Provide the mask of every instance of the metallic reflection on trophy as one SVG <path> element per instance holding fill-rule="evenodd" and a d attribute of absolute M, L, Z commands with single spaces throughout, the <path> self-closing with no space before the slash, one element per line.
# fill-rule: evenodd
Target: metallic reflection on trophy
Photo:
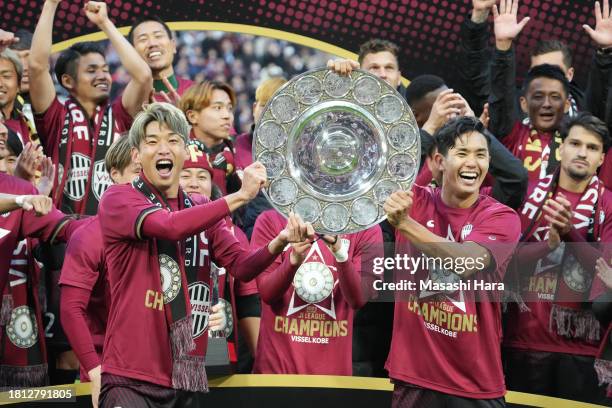
<path fill-rule="evenodd" d="M 393 191 L 410 189 L 419 167 L 420 141 L 416 120 L 404 99 L 387 83 L 364 71 L 353 71 L 350 76 L 339 76 L 326 68 L 304 73 L 294 78 L 277 91 L 267 104 L 256 129 L 253 150 L 254 159 L 262 162 L 266 167 L 270 184 L 264 191 L 272 205 L 286 216 L 292 211 L 298 214 L 306 221 L 311 222 L 318 233 L 340 234 L 360 231 L 378 223 L 385 218 L 381 205 Z"/>

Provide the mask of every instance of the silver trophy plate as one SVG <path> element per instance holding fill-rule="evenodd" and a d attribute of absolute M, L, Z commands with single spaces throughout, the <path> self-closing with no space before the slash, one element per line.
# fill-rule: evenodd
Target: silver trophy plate
<path fill-rule="evenodd" d="M 268 199 L 275 208 L 286 216 L 293 211 L 312 224 L 318 233 L 337 234 L 353 233 L 369 228 L 385 219 L 382 204 L 393 191 L 410 189 L 418 171 L 420 154 L 420 138 L 416 121 L 407 103 L 389 84 L 364 71 L 353 71 L 350 76 L 339 76 L 326 68 L 304 73 L 294 78 L 278 90 L 266 105 L 254 133 L 253 157 L 265 165 L 270 184 L 264 191 Z"/>

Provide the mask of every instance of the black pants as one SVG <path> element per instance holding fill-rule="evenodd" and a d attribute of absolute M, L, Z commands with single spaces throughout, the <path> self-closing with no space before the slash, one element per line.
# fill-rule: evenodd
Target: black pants
<path fill-rule="evenodd" d="M 610 400 L 605 399 L 605 387 L 599 387 L 596 373 L 594 369 L 594 357 L 558 353 L 530 351 L 506 348 L 503 352 L 507 389 L 514 391 L 523 392 L 585 402 L 601 404 L 609 404 Z"/>
<path fill-rule="evenodd" d="M 102 381 L 99 402 L 99 408 L 113 408 L 117 407 L 128 408 L 179 408 L 197 406 L 196 402 L 198 393 L 177 390 L 146 382 L 109 374 L 102 374 Z"/>
<path fill-rule="evenodd" d="M 423 407 L 434 408 L 501 408 L 505 407 L 505 401 L 503 397 L 494 399 L 472 399 L 451 395 L 405 383 L 394 380 L 394 389 L 392 397 L 392 408 L 419 408 Z"/>

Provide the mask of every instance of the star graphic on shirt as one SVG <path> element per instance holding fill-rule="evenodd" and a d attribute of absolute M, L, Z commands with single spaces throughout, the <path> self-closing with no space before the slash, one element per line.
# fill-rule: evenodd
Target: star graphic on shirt
<path fill-rule="evenodd" d="M 335 279 L 330 295 L 324 299 L 316 303 L 312 303 L 305 301 L 296 294 L 295 286 L 292 285 L 293 289 L 287 312 L 287 316 L 290 316 L 311 305 L 314 306 L 328 315 L 335 320 L 336 318 L 334 295 L 335 289 L 339 282 L 338 279 Z M 324 260 L 318 242 L 314 242 L 302 265 L 309 262 L 314 262 L 318 259 L 322 261 Z M 327 265 L 328 268 L 335 271 L 335 267 Z"/>

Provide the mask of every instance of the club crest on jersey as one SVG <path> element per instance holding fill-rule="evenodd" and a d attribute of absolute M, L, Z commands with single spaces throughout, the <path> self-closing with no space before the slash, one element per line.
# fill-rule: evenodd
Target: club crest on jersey
<path fill-rule="evenodd" d="M 109 173 L 105 166 L 105 160 L 99 160 L 94 163 L 94 172 L 92 182 L 93 192 L 97 200 L 100 201 L 102 195 L 113 183 Z"/>
<path fill-rule="evenodd" d="M 70 170 L 67 176 L 64 192 L 71 200 L 78 201 L 83 199 L 85 195 L 89 174 L 89 170 L 91 166 L 91 158 L 79 153 L 74 153 L 71 157 L 71 165 Z"/>
<path fill-rule="evenodd" d="M 208 326 L 211 304 L 211 293 L 209 285 L 199 281 L 189 285 L 188 290 L 192 310 L 192 337 L 196 338 L 202 335 Z"/>
<path fill-rule="evenodd" d="M 10 320 L 6 328 L 6 332 L 9 339 L 14 345 L 20 348 L 29 348 L 36 344 L 38 340 L 38 330 L 35 316 L 33 310 L 27 306 L 19 306 L 12 310 Z"/>
<path fill-rule="evenodd" d="M 170 303 L 178 294 L 181 287 L 181 275 L 179 265 L 169 256 L 162 253 L 159 257 L 161 280 L 162 288 L 164 299 L 164 304 Z"/>
<path fill-rule="evenodd" d="M 579 262 L 574 256 L 573 254 L 569 254 L 563 261 L 562 268 L 562 273 L 564 281 L 569 288 L 576 292 L 583 293 L 591 289 L 592 276 L 586 272 Z"/>

